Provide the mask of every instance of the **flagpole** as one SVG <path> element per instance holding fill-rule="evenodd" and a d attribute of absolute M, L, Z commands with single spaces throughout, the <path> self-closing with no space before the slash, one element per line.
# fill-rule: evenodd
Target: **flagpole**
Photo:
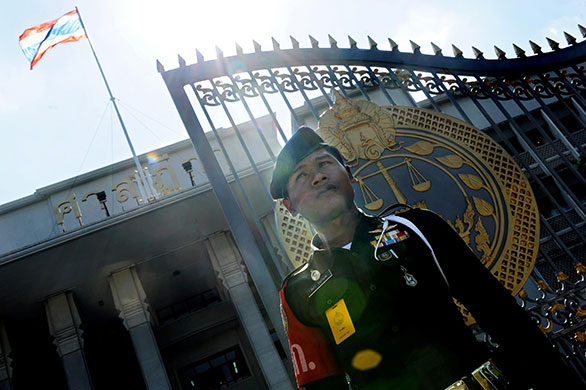
<path fill-rule="evenodd" d="M 143 188 L 147 190 L 147 194 L 143 193 L 143 197 L 148 201 L 151 195 L 155 198 L 157 198 L 155 191 L 149 186 L 131 141 L 125 125 L 115 99 L 108 83 L 104 72 L 99 61 L 88 34 L 77 6 L 75 8 L 78 14 L 81 25 L 83 29 L 96 62 L 104 82 L 120 123 L 130 149 L 132 153 L 135 164 L 138 171 L 138 175 L 137 182 L 139 189 L 143 192 Z M 142 187 L 138 181 L 139 179 L 143 183 Z"/>

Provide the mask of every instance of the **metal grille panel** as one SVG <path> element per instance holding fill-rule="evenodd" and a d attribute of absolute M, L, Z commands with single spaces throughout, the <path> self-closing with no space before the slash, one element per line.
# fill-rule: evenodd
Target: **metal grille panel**
<path fill-rule="evenodd" d="M 322 112 L 333 105 L 332 91 L 336 89 L 344 98 L 373 101 L 388 108 L 399 123 L 408 121 L 459 138 L 490 162 L 501 179 L 509 182 L 512 213 L 527 214 L 527 194 L 529 182 L 536 195 L 541 214 L 516 219 L 512 229 L 519 232 L 519 242 L 512 248 L 518 261 L 512 262 L 508 253 L 501 259 L 502 267 L 496 274 L 503 281 L 528 278 L 521 269 L 541 242 L 536 267 L 518 294 L 519 300 L 580 374 L 586 378 L 586 294 L 585 267 L 586 173 L 576 168 L 576 161 L 586 155 L 586 77 L 583 64 L 586 60 L 586 43 L 568 39 L 568 46 L 562 49 L 555 41 L 550 52 L 544 53 L 537 46 L 532 57 L 518 50 L 516 59 L 507 59 L 503 51 L 497 51 L 499 60 L 488 60 L 476 49 L 476 59 L 463 58 L 459 50 L 454 49 L 454 57 L 422 54 L 415 44 L 412 53 L 403 52 L 391 41 L 391 50 L 380 50 L 373 41 L 369 49 L 359 49 L 351 38 L 349 49 L 338 48 L 337 42 L 331 39 L 329 48 L 320 48 L 318 42 L 311 38 L 312 48 L 301 48 L 296 40 L 292 38 L 292 49 L 282 49 L 276 40 L 272 51 L 264 51 L 255 43 L 255 53 L 244 54 L 238 46 L 236 56 L 226 58 L 220 50 L 216 60 L 208 61 L 198 52 L 196 64 L 189 65 L 179 56 L 179 68 L 165 71 L 162 65 L 158 67 L 197 150 L 207 174 L 221 202 L 236 202 L 218 191 L 227 191 L 215 157 L 200 150 L 203 131 L 200 121 L 208 124 L 211 130 L 216 131 L 215 123 L 228 123 L 238 135 L 237 122 L 250 121 L 256 126 L 255 117 L 269 114 L 280 137 L 285 141 L 292 130 L 303 124 L 316 127 Z M 270 297 L 276 291 L 265 288 L 267 275 L 253 265 L 262 252 L 267 266 L 282 277 L 287 268 L 270 246 L 246 236 L 243 230 L 265 239 L 269 236 L 253 212 L 228 205 L 224 211 L 233 233 L 274 324 L 278 323 L 278 304 Z M 304 235 L 286 243 L 287 248 L 275 246 L 281 253 L 297 253 L 300 258 L 289 259 L 295 263 L 306 254 L 308 235 L 306 226 Z M 510 153 L 512 159 L 500 158 L 497 150 L 481 138 L 470 139 L 469 126 L 479 127 Z M 266 181 L 242 140 L 243 151 L 258 179 L 259 188 L 268 196 Z M 294 236 L 299 228 L 299 220 L 280 220 L 276 223 Z M 528 225 L 541 226 L 541 237 L 523 236 Z M 251 202 L 241 185 L 239 196 L 244 209 L 249 208 Z M 230 156 L 221 150 L 237 183 L 239 178 Z M 513 160 L 520 166 L 527 178 L 514 177 Z M 437 114 L 444 113 L 463 121 L 437 121 Z M 408 106 L 429 108 L 437 113 L 424 115 Z M 185 89 L 194 96 L 193 103 L 189 101 Z M 259 128 L 259 143 L 266 143 Z M 251 241 L 258 250 L 248 251 Z M 279 216 L 279 205 L 275 203 L 275 212 Z"/>

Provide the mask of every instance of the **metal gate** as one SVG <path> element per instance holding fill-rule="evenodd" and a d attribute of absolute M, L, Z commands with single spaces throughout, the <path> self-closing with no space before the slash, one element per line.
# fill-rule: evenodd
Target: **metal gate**
<path fill-rule="evenodd" d="M 218 136 L 217 140 L 236 184 L 240 204 L 231 190 L 205 137 L 204 130 L 216 132 L 220 126 L 228 125 L 233 129 L 268 201 L 272 203 L 267 182 L 239 131 L 237 122 L 251 121 L 258 132 L 258 142 L 264 145 L 274 161 L 275 153 L 269 146 L 256 119 L 261 115 L 269 115 L 281 140 L 286 141 L 291 131 L 303 124 L 316 125 L 323 110 L 333 106 L 333 89 L 347 99 L 354 98 L 367 101 L 384 99 L 387 106 L 427 107 L 441 113 L 447 113 L 479 128 L 506 149 L 518 164 L 531 184 L 539 205 L 541 229 L 540 248 L 533 271 L 523 289 L 518 292 L 519 303 L 523 305 L 579 373 L 586 379 L 586 257 L 586 72 L 586 41 L 580 42 L 566 32 L 567 48 L 548 38 L 551 50 L 544 52 L 536 43 L 530 42 L 535 55 L 528 55 L 514 44 L 516 58 L 507 58 L 505 52 L 495 46 L 497 59 L 485 59 L 482 52 L 473 47 L 476 59 L 464 58 L 462 52 L 453 45 L 453 56 L 445 56 L 440 48 L 433 44 L 434 55 L 421 54 L 419 45 L 411 42 L 412 52 L 400 52 L 395 42 L 389 38 L 390 50 L 383 50 L 369 37 L 370 48 L 362 49 L 349 37 L 349 48 L 339 48 L 335 40 L 329 36 L 329 47 L 319 47 L 319 42 L 310 36 L 311 48 L 304 48 L 292 37 L 292 49 L 282 49 L 273 38 L 273 50 L 265 51 L 255 42 L 255 52 L 245 54 L 238 45 L 235 56 L 227 57 L 218 49 L 217 59 L 208 61 L 197 51 L 197 63 L 189 65 L 179 56 L 179 68 L 166 71 L 158 61 L 157 66 L 189 134 L 273 324 L 279 324 L 275 279 L 285 276 L 289 262 L 281 261 L 286 251 L 268 244 L 270 232 L 253 211 L 252 201 L 242 185 L 238 173 Z M 259 258 L 269 259 L 265 268 L 258 262 Z M 586 28 L 579 26 L 581 34 L 586 37 Z"/>

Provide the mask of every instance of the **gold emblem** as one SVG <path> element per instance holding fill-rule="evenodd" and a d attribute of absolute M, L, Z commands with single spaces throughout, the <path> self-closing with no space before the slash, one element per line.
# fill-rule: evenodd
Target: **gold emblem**
<path fill-rule="evenodd" d="M 335 93 L 336 103 L 321 116 L 318 132 L 327 143 L 338 148 L 351 167 L 357 180 L 355 201 L 366 210 L 377 211 L 396 203 L 432 209 L 442 216 L 460 235 L 486 266 L 514 295 L 519 293 L 534 267 L 539 245 L 539 216 L 535 198 L 527 178 L 510 156 L 493 140 L 467 122 L 432 110 L 398 106 L 382 107 L 368 101 L 351 101 Z M 298 232 L 300 227 L 309 233 L 309 226 L 305 220 L 301 227 L 297 219 L 289 228 Z M 309 249 L 309 239 L 304 246 Z M 285 239 L 287 231 L 282 229 Z M 561 280 L 566 275 L 558 275 Z"/>
<path fill-rule="evenodd" d="M 327 143 L 337 148 L 350 166 L 358 166 L 358 159 L 373 160 L 380 158 L 385 149 L 391 148 L 396 145 L 394 127 L 394 119 L 389 113 L 374 103 L 366 101 L 354 101 L 345 99 L 334 90 L 336 100 L 334 106 L 323 114 L 320 118 L 318 133 Z"/>

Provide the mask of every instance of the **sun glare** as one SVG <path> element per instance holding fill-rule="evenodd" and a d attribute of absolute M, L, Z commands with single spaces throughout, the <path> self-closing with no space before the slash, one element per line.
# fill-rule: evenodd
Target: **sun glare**
<path fill-rule="evenodd" d="M 178 53 L 189 62 L 195 61 L 195 49 L 199 50 L 208 60 L 216 57 L 216 46 L 220 47 L 227 55 L 235 54 L 235 43 L 237 42 L 247 51 L 253 51 L 252 40 L 269 44 L 273 31 L 275 16 L 286 17 L 280 8 L 279 2 L 259 1 L 242 2 L 237 1 L 208 2 L 183 0 L 163 3 L 151 3 L 147 6 L 137 6 L 129 3 L 124 13 L 127 18 L 126 23 L 133 26 L 132 33 L 146 45 L 150 46 L 149 51 L 157 53 L 159 59 L 175 62 Z"/>

